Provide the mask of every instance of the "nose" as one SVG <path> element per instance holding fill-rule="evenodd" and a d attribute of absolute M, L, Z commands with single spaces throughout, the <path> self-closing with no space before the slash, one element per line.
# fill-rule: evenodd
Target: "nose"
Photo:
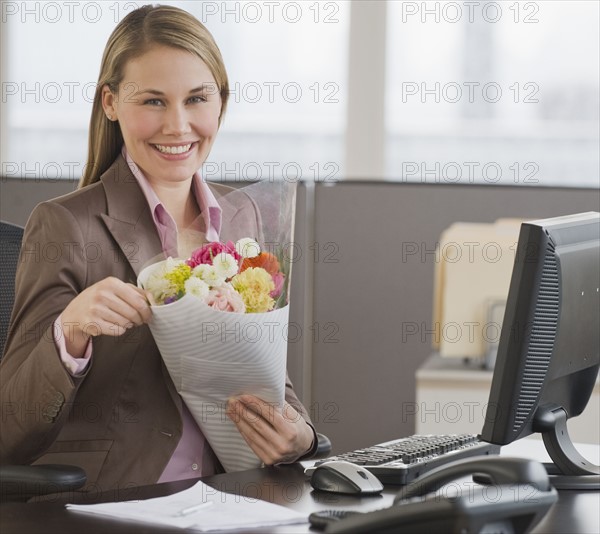
<path fill-rule="evenodd" d="M 174 105 L 176 106 L 169 106 L 166 111 L 164 116 L 163 131 L 164 135 L 179 136 L 189 133 L 191 130 L 188 114 L 184 106 Z"/>

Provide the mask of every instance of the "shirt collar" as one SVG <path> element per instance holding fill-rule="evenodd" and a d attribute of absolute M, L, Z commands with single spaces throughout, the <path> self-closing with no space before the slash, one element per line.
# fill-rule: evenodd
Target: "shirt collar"
<path fill-rule="evenodd" d="M 221 230 L 222 216 L 222 210 L 210 188 L 206 182 L 201 178 L 199 170 L 193 175 L 192 182 L 192 190 L 201 212 L 205 224 L 207 241 L 219 241 L 219 235 Z M 177 230 L 176 224 L 156 194 L 148 180 L 139 167 L 133 160 L 126 149 L 125 145 L 122 146 L 122 154 L 139 185 L 146 199 L 156 226 L 170 226 Z"/>

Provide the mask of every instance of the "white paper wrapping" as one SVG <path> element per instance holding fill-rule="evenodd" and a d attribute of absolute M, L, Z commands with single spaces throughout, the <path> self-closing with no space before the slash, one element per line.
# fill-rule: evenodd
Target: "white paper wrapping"
<path fill-rule="evenodd" d="M 175 386 L 227 472 L 260 467 L 261 462 L 244 440 L 234 423 L 225 414 L 227 401 L 232 395 L 253 394 L 280 409 L 284 405 L 289 306 L 266 313 L 244 314 L 214 310 L 193 296 L 186 295 L 174 303 L 152 307 L 153 317 L 149 325 L 154 338 Z M 161 265 L 155 264 L 144 269 L 138 278 L 138 284 L 143 286 L 151 270 Z"/>

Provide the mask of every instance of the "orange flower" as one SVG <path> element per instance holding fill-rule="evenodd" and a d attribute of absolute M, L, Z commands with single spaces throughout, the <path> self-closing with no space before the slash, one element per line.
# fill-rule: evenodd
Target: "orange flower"
<path fill-rule="evenodd" d="M 280 268 L 279 263 L 277 259 L 273 254 L 266 252 L 261 252 L 259 255 L 253 258 L 244 258 L 240 272 L 242 272 L 247 269 L 253 267 L 253 268 L 260 267 L 266 270 L 269 274 L 273 275 L 279 272 Z"/>

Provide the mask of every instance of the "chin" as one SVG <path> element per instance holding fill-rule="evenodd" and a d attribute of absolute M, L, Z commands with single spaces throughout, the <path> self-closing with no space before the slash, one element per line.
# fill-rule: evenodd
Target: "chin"
<path fill-rule="evenodd" d="M 174 169 L 170 172 L 162 172 L 164 181 L 169 182 L 182 182 L 188 180 L 198 171 L 199 167 L 186 167 L 184 168 Z"/>
<path fill-rule="evenodd" d="M 163 175 L 167 176 L 170 181 L 174 180 L 181 181 L 190 178 L 202 166 L 202 162 L 196 160 L 194 161 L 179 161 L 169 162 L 161 161 L 159 168 L 163 171 Z"/>

